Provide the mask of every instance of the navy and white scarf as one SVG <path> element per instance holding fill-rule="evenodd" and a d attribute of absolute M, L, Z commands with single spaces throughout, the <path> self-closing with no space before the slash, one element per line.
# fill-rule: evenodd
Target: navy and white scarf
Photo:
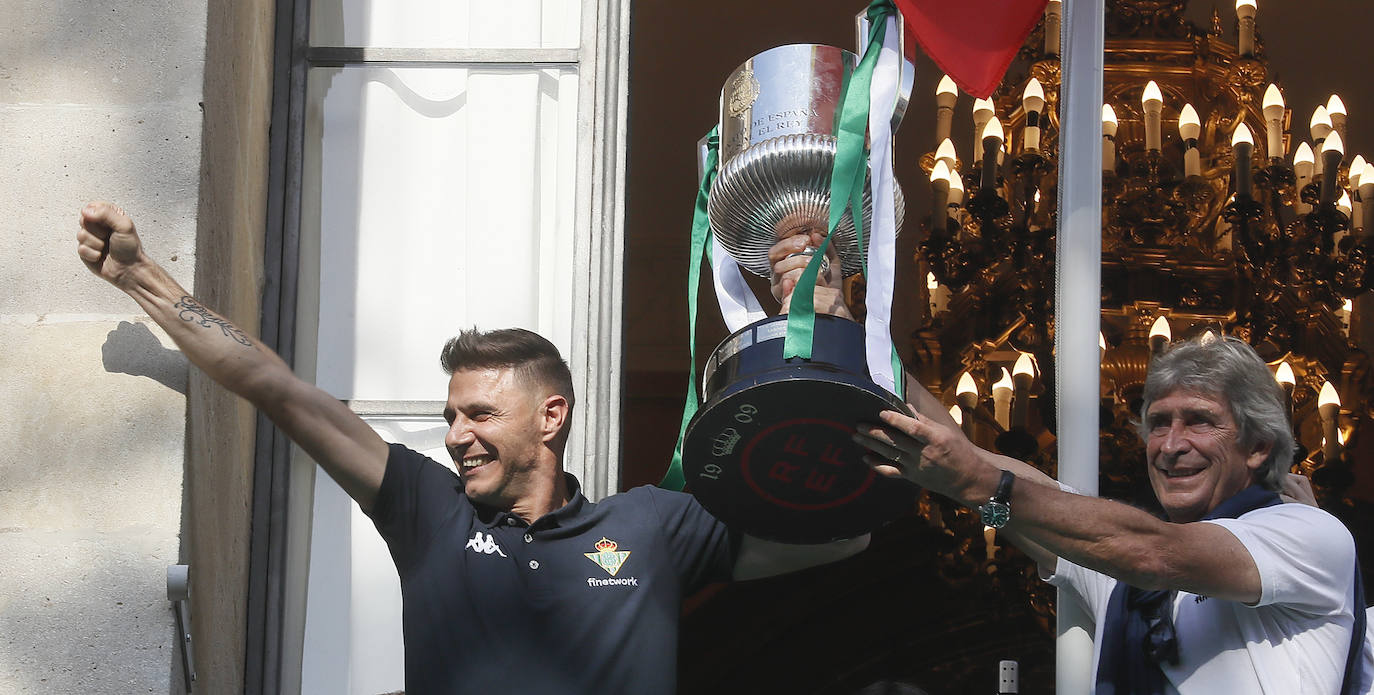
<path fill-rule="evenodd" d="M 1164 691 L 1165 678 L 1160 666 L 1163 662 L 1178 663 L 1179 647 L 1172 616 L 1174 591 L 1147 591 L 1118 582 L 1110 598 L 1106 612 L 1096 682 L 1096 695 L 1161 695 Z M 1224 501 L 1206 515 L 1203 519 L 1236 518 L 1248 512 L 1281 503 L 1278 493 L 1253 485 Z"/>

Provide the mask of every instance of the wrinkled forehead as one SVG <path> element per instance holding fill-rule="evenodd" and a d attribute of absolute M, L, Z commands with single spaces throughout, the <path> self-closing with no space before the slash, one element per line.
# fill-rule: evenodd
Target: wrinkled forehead
<path fill-rule="evenodd" d="M 1147 414 L 1154 414 L 1167 411 L 1180 410 L 1199 412 L 1210 412 L 1228 417 L 1232 416 L 1230 401 L 1225 395 L 1213 393 L 1184 386 L 1179 386 L 1166 392 L 1150 404 L 1147 410 Z"/>

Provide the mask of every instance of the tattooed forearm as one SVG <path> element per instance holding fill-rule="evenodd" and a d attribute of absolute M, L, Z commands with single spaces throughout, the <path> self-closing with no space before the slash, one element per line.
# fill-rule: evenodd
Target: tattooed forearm
<path fill-rule="evenodd" d="M 194 298 L 188 295 L 182 297 L 173 307 L 179 310 L 178 316 L 181 320 L 198 324 L 203 327 L 218 327 L 223 335 L 245 346 L 252 347 L 252 342 L 243 331 L 227 321 L 213 314 L 208 308 L 201 304 Z"/>

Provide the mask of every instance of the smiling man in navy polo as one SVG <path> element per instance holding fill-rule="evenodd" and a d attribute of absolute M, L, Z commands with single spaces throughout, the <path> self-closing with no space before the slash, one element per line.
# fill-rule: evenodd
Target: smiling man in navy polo
<path fill-rule="evenodd" d="M 370 515 L 388 543 L 402 583 L 407 689 L 413 693 L 671 693 L 675 688 L 677 627 L 682 597 L 710 581 L 766 576 L 849 556 L 866 545 L 867 537 L 825 546 L 782 546 L 733 535 L 688 495 L 644 486 L 594 503 L 582 496 L 577 480 L 563 471 L 562 459 L 574 401 L 570 372 L 552 343 L 522 329 L 463 334 L 444 347 L 443 366 L 450 373 L 446 444 L 459 473 L 404 447 L 389 444 L 339 400 L 299 378 L 275 353 L 189 295 L 167 272 L 145 254 L 132 220 L 118 206 L 97 202 L 81 209 L 77 254 L 92 272 L 129 294 L 177 344 L 188 359 L 218 383 L 253 403 L 316 461 Z"/>
<path fill-rule="evenodd" d="M 562 456 L 573 399 L 570 373 L 554 346 L 536 334 L 516 328 L 486 332 L 466 331 L 445 346 L 441 363 L 451 375 L 444 417 L 451 424 L 444 442 L 461 476 L 407 448 L 392 444 L 386 471 L 369 513 L 389 545 L 401 578 L 404 599 L 407 687 L 414 692 L 451 692 L 457 683 L 472 691 L 575 693 L 670 693 L 676 684 L 677 622 L 681 597 L 712 581 L 727 581 L 735 575 L 741 541 L 689 496 L 645 486 L 593 503 L 581 495 L 576 478 L 562 471 Z"/>

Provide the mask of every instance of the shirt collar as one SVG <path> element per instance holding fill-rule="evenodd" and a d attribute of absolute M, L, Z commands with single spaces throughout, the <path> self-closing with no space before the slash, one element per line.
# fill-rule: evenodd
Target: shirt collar
<path fill-rule="evenodd" d="M 542 528 L 551 528 L 561 526 L 565 521 L 575 518 L 583 509 L 587 502 L 580 489 L 580 483 L 574 475 L 564 471 L 565 480 L 570 502 L 535 521 L 531 526 Z M 488 529 L 498 526 L 527 526 L 524 520 L 508 510 L 500 510 L 473 502 L 472 503 L 478 517 Z M 461 483 L 458 488 L 462 488 Z"/>

